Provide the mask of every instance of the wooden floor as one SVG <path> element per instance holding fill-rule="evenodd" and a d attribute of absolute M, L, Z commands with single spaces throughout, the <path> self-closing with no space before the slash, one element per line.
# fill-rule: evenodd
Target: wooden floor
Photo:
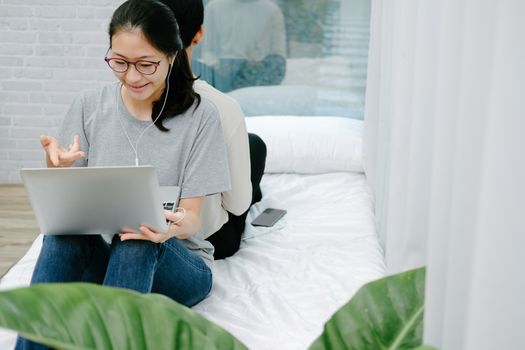
<path fill-rule="evenodd" d="M 13 265 L 27 252 L 33 240 L 37 237 L 39 230 L 24 188 L 22 185 L 0 185 L 0 276 L 3 276 L 9 269 Z"/>

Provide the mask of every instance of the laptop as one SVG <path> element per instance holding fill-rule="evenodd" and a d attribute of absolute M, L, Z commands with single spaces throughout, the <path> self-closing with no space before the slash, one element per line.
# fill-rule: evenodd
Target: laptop
<path fill-rule="evenodd" d="M 52 235 L 69 234 L 114 234 L 119 232 L 122 227 L 129 227 L 137 230 L 142 223 L 161 231 L 167 230 L 167 224 L 162 207 L 174 209 L 177 205 L 180 193 L 179 186 L 159 186 L 155 169 L 151 166 L 126 167 L 86 167 L 21 169 L 20 173 L 42 234 Z"/>

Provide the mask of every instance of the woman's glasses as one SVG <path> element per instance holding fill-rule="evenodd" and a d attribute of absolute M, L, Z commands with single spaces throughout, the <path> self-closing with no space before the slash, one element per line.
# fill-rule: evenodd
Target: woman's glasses
<path fill-rule="evenodd" d="M 161 61 L 156 62 L 144 60 L 139 60 L 134 62 L 130 62 L 120 58 L 115 58 L 105 57 L 104 59 L 110 68 L 114 71 L 118 73 L 123 73 L 128 70 L 130 65 L 134 65 L 137 71 L 144 75 L 151 75 L 155 73 Z"/>

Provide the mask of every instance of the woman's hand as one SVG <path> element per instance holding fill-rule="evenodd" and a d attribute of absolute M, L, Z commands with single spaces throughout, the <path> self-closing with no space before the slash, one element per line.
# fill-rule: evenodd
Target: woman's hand
<path fill-rule="evenodd" d="M 120 239 L 123 241 L 130 239 L 148 240 L 157 243 L 162 243 L 173 237 L 180 239 L 185 239 L 190 237 L 187 229 L 188 223 L 185 219 L 183 212 L 178 212 L 164 211 L 166 219 L 170 221 L 169 227 L 166 232 L 158 231 L 152 227 L 145 225 L 141 225 L 138 231 L 128 228 L 123 228 L 120 233 Z"/>
<path fill-rule="evenodd" d="M 185 198 L 180 201 L 179 206 L 184 209 L 184 212 L 176 211 L 178 212 L 164 211 L 166 219 L 171 222 L 167 231 L 163 232 L 146 225 L 141 225 L 138 231 L 128 228 L 123 228 L 120 233 L 120 237 L 121 241 L 132 239 L 147 240 L 156 243 L 162 243 L 174 237 L 178 239 L 186 239 L 192 236 L 197 232 L 201 225 L 200 220 L 200 213 L 203 197 L 196 197 L 192 198 Z"/>
<path fill-rule="evenodd" d="M 74 135 L 73 143 L 69 145 L 68 149 L 63 148 L 55 138 L 45 135 L 40 136 L 40 141 L 42 146 L 46 152 L 46 162 L 48 167 L 68 167 L 72 166 L 75 161 L 80 158 L 85 157 L 85 152 L 80 151 L 80 139 L 79 135 Z"/>

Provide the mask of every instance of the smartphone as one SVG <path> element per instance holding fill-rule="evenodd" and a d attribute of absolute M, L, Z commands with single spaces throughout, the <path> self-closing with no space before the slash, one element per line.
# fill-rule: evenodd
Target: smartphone
<path fill-rule="evenodd" d="M 286 210 L 271 208 L 267 208 L 250 223 L 254 226 L 259 226 L 270 227 L 272 226 L 288 212 Z"/>

